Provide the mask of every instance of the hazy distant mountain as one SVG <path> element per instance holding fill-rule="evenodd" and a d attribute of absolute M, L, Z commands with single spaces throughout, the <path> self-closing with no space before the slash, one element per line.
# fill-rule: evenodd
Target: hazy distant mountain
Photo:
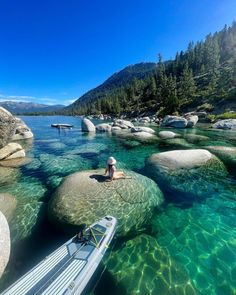
<path fill-rule="evenodd" d="M 2 101 L 4 102 L 0 102 L 0 105 L 9 111 L 13 114 L 24 114 L 38 112 L 52 112 L 56 111 L 65 107 L 64 105 L 51 105 L 41 104 L 30 102 L 22 102 L 6 101 Z"/>

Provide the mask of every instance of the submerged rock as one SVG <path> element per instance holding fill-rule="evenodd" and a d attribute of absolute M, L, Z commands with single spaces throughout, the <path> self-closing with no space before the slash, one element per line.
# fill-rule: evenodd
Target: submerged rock
<path fill-rule="evenodd" d="M 203 149 L 196 149 L 194 150 L 177 150 L 155 154 L 148 158 L 146 162 L 146 168 L 149 173 L 157 182 L 165 185 L 166 187 L 186 193 L 190 193 L 194 195 L 206 195 L 206 192 L 214 191 L 217 186 L 216 180 L 226 176 L 227 172 L 223 163 L 208 151 Z"/>
<path fill-rule="evenodd" d="M 96 130 L 100 132 L 111 132 L 112 127 L 111 126 L 111 125 L 104 123 L 102 124 L 100 124 L 96 125 Z"/>
<path fill-rule="evenodd" d="M 0 193 L 0 211 L 4 214 L 8 221 L 12 218 L 13 213 L 16 207 L 16 202 L 17 204 L 15 197 L 8 193 Z"/>
<path fill-rule="evenodd" d="M 9 228 L 8 223 L 5 217 L 2 213 L 0 210 L 0 250 L 1 248 L 0 255 L 0 279 L 6 267 L 9 260 L 10 254 L 10 246 L 11 248 L 10 239 L 10 232 Z"/>
<path fill-rule="evenodd" d="M 217 122 L 214 124 L 213 124 L 212 128 L 219 129 L 236 129 L 236 119 L 224 119 L 226 120 L 221 120 Z"/>
<path fill-rule="evenodd" d="M 16 126 L 16 120 L 12 115 L 12 114 L 5 109 L 1 107 L 0 108 L 0 148 L 3 148 L 12 138 L 12 137 L 14 134 Z"/>
<path fill-rule="evenodd" d="M 152 129 L 152 128 L 140 126 L 134 126 L 136 127 L 131 128 L 131 132 L 134 133 L 140 132 L 144 132 L 152 134 L 156 133 L 154 132 L 156 131 Z"/>
<path fill-rule="evenodd" d="M 107 181 L 107 177 L 103 176 L 105 170 L 93 170 L 78 172 L 71 175 L 65 178 L 55 193 L 49 205 L 49 216 L 52 221 L 67 229 L 73 226 L 84 224 L 90 224 L 107 214 L 115 216 L 118 220 L 118 234 L 123 236 L 129 232 L 140 229 L 150 218 L 153 208 L 160 205 L 163 200 L 162 193 L 156 184 L 151 179 L 131 171 L 124 171 L 133 179 L 122 179 L 111 182 Z"/>
<path fill-rule="evenodd" d="M 20 175 L 20 171 L 16 168 L 6 167 L 1 167 L 0 165 L 0 185 L 9 184 L 13 183 L 19 179 Z"/>
<path fill-rule="evenodd" d="M 174 138 L 178 136 L 179 136 L 179 135 L 171 131 L 160 131 L 159 133 L 159 137 L 162 139 L 169 139 Z"/>
<path fill-rule="evenodd" d="M 85 118 L 81 121 L 81 128 L 83 132 L 95 132 L 96 130 L 95 126 L 94 125 L 89 119 Z"/>
<path fill-rule="evenodd" d="M 160 245 L 155 238 L 146 234 L 142 234 L 129 241 L 124 242 L 122 246 L 112 251 L 111 254 L 105 263 L 109 272 L 112 276 L 118 294 L 123 294 L 122 287 L 126 290 L 126 294 L 147 294 L 151 295 L 162 294 L 170 295 L 177 294 L 187 294 L 196 295 L 198 294 L 194 287 L 194 283 L 192 282 L 184 264 L 176 263 L 175 259 L 172 258 L 168 250 Z M 108 294 L 112 294 L 112 290 L 108 290 Z M 120 291 L 118 286 L 122 286 Z"/>
<path fill-rule="evenodd" d="M 192 134 L 187 134 L 185 137 L 185 139 L 190 143 L 194 143 L 192 144 L 198 143 L 202 141 L 205 141 L 210 139 L 209 137 L 200 135 Z"/>

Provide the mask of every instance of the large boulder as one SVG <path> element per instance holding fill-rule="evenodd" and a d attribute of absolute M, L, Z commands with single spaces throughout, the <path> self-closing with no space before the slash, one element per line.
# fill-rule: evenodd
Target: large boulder
<path fill-rule="evenodd" d="M 188 122 L 186 119 L 182 117 L 174 116 L 166 115 L 168 116 L 165 116 L 161 124 L 161 126 L 171 127 L 178 128 L 185 128 L 187 126 Z"/>
<path fill-rule="evenodd" d="M 234 167 L 235 169 L 236 163 L 236 147 L 218 146 L 204 146 L 204 148 L 208 150 L 214 154 L 222 160 L 226 165 L 230 167 Z"/>
<path fill-rule="evenodd" d="M 194 115 L 190 116 L 189 116 L 185 119 L 187 119 L 187 126 L 186 127 L 190 128 L 195 126 L 198 121 L 198 116 Z"/>
<path fill-rule="evenodd" d="M 156 133 L 155 132 L 152 128 L 140 126 L 136 126 L 132 128 L 131 127 L 131 131 L 132 133 L 141 132 L 146 132 L 152 134 Z"/>
<path fill-rule="evenodd" d="M 128 129 L 134 127 L 134 126 L 130 121 L 121 119 L 118 119 L 114 121 L 112 125 L 113 126 L 120 127 L 122 129 Z"/>
<path fill-rule="evenodd" d="M 16 201 L 15 197 L 10 194 L 6 193 L 0 193 L 0 211 L 4 214 L 8 221 L 12 218 L 14 210 L 15 210 L 16 206 Z"/>
<path fill-rule="evenodd" d="M 159 137 L 162 139 L 171 139 L 176 137 L 179 136 L 179 135 L 171 131 L 160 131 L 159 133 Z"/>
<path fill-rule="evenodd" d="M 203 149 L 193 149 L 191 150 L 177 150 L 154 154 L 146 160 L 146 168 L 149 174 L 159 183 L 172 190 L 176 190 L 188 194 L 190 199 L 192 195 L 202 196 L 215 191 L 218 185 L 217 181 L 228 174 L 224 165 L 221 161 L 208 151 Z"/>
<path fill-rule="evenodd" d="M 118 234 L 123 236 L 129 232 L 138 230 L 148 222 L 154 208 L 162 203 L 163 199 L 162 193 L 156 184 L 151 179 L 131 171 L 124 171 L 133 179 L 121 179 L 114 181 L 108 181 L 107 177 L 103 176 L 104 169 L 100 170 L 93 170 L 78 172 L 71 175 L 65 178 L 55 193 L 49 204 L 49 217 L 55 223 L 65 228 L 65 230 L 85 223 L 89 225 L 98 219 L 108 214 L 115 216 L 118 220 Z"/>
<path fill-rule="evenodd" d="M 16 126 L 16 120 L 11 114 L 11 113 L 4 109 L 5 108 L 0 107 L 0 148 L 4 147 L 12 138 L 12 137 L 14 134 Z"/>
<path fill-rule="evenodd" d="M 104 123 L 96 125 L 96 130 L 100 132 L 111 132 L 111 127 L 112 129 L 111 125 Z"/>
<path fill-rule="evenodd" d="M 12 138 L 12 140 L 16 140 L 15 141 L 19 140 L 23 140 L 33 138 L 33 134 L 30 128 L 26 125 L 24 121 L 19 118 L 15 118 L 16 120 L 16 128 L 15 133 Z"/>
<path fill-rule="evenodd" d="M 214 124 L 213 124 L 212 128 L 219 129 L 236 129 L 236 119 L 224 119 L 226 120 L 221 120 L 217 122 Z"/>
<path fill-rule="evenodd" d="M 8 223 L 5 217 L 2 213 L 0 210 L 0 250 L 1 248 L 0 255 L 0 279 L 6 267 L 9 260 L 10 254 L 10 246 L 11 248 L 10 239 L 10 232 L 9 228 Z"/>
<path fill-rule="evenodd" d="M 94 125 L 89 119 L 85 118 L 81 121 L 81 128 L 83 132 L 95 132 L 96 130 L 95 126 Z"/>
<path fill-rule="evenodd" d="M 25 157 L 25 152 L 20 144 L 16 143 L 8 143 L 6 146 L 0 149 L 0 161 L 4 160 L 8 160 L 13 159 Z"/>

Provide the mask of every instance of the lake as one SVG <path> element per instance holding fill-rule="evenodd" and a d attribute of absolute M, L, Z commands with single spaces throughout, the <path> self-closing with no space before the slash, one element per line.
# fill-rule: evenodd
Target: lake
<path fill-rule="evenodd" d="M 114 245 L 103 261 L 106 267 L 92 294 L 188 294 L 212 294 L 225 295 L 236 294 L 236 154 L 222 160 L 228 173 L 223 174 L 213 170 L 207 180 L 200 181 L 193 171 L 187 180 L 183 177 L 176 185 L 157 183 L 164 194 L 164 204 L 154 210 L 149 222 L 136 232 L 116 240 Z M 170 129 L 181 136 L 174 140 L 161 140 L 144 144 L 137 141 L 121 138 L 111 134 L 85 134 L 80 131 L 81 120 L 77 117 L 56 116 L 52 117 L 43 116 L 27 117 L 22 118 L 34 133 L 34 139 L 22 143 L 31 161 L 20 167 L 20 176 L 15 183 L 6 183 L 0 187 L 0 192 L 8 192 L 17 198 L 17 207 L 10 225 L 12 244 L 11 257 L 4 276 L 0 280 L 0 290 L 3 290 L 63 242 L 70 237 L 50 224 L 47 214 L 47 205 L 53 193 L 64 177 L 74 172 L 92 169 L 105 168 L 107 158 L 112 155 L 118 160 L 117 168 L 131 170 L 149 177 L 145 164 L 146 159 L 153 154 L 173 150 L 203 148 L 207 146 L 221 146 L 236 147 L 236 132 L 210 129 L 208 124 L 200 124 L 191 129 Z M 67 123 L 75 126 L 71 130 L 51 128 L 52 123 Z M 156 133 L 163 129 L 153 125 Z M 76 155 L 72 152 L 79 147 Z"/>

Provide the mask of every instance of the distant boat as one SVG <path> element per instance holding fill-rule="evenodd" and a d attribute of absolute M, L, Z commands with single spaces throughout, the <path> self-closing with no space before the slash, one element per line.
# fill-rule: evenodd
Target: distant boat
<path fill-rule="evenodd" d="M 117 221 L 113 216 L 106 216 L 86 229 L 83 234 L 81 232 L 68 241 L 44 259 L 42 261 L 6 290 L 2 295 L 36 295 L 40 294 L 47 295 L 64 295 L 81 294 L 88 284 L 92 276 L 99 265 L 115 233 Z"/>
<path fill-rule="evenodd" d="M 51 124 L 51 127 L 60 128 L 70 128 L 75 127 L 73 125 L 67 124 Z"/>

